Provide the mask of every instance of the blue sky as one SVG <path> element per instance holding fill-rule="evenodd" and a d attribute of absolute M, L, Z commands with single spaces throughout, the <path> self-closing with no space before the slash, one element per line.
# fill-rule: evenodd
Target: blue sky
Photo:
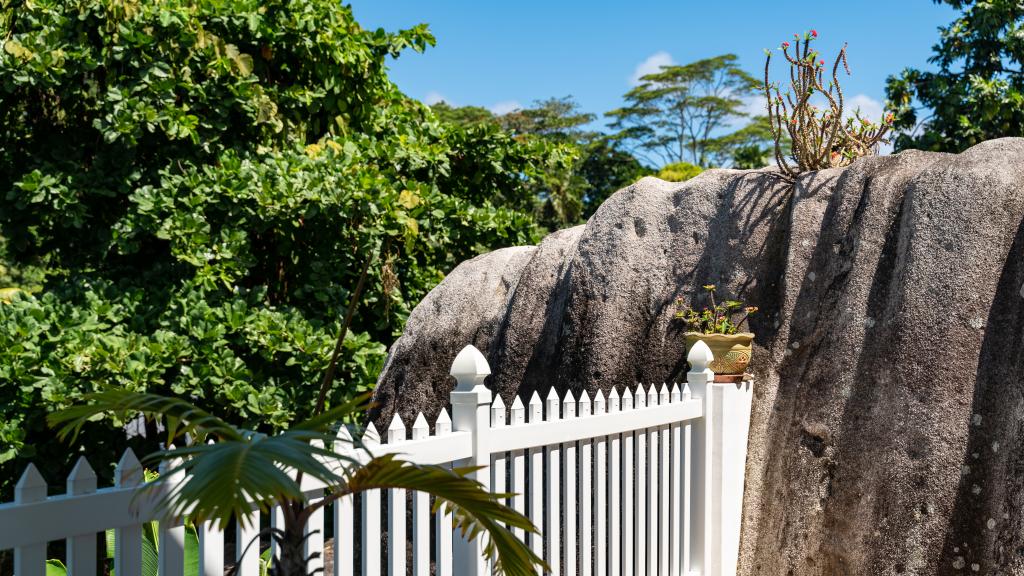
<path fill-rule="evenodd" d="M 548 97 L 574 96 L 585 111 L 601 114 L 618 106 L 639 70 L 653 71 L 662 63 L 684 63 L 728 52 L 739 55 L 742 67 L 759 76 L 763 68 L 763 48 L 775 46 L 795 33 L 814 28 L 821 34 L 818 46 L 828 59 L 847 41 L 852 76 L 842 81 L 847 99 L 869 114 L 880 113 L 886 77 L 907 66 L 924 67 L 938 36 L 937 27 L 953 21 L 955 11 L 927 0 L 788 1 L 784 0 L 682 1 L 635 0 L 630 2 L 531 0 L 504 2 L 488 0 L 356 0 L 351 2 L 356 19 L 365 27 L 395 30 L 426 22 L 437 37 L 437 46 L 421 54 L 407 52 L 391 63 L 391 77 L 407 95 L 429 102 L 443 99 L 454 105 L 479 105 L 500 113 Z"/>

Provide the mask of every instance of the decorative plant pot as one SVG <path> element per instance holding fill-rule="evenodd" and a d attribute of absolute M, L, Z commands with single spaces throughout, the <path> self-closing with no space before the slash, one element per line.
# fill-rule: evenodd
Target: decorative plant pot
<path fill-rule="evenodd" d="M 688 332 L 685 334 L 687 345 L 687 351 L 698 340 L 703 341 L 710 349 L 714 358 L 708 367 L 715 373 L 717 381 L 719 376 L 726 377 L 733 377 L 729 381 L 742 377 L 750 361 L 752 352 L 752 342 L 755 335 L 751 333 L 723 334 L 707 334 L 695 332 Z"/>

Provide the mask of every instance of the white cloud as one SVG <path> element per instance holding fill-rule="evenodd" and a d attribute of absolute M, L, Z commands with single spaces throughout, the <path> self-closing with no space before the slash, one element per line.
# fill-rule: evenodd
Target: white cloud
<path fill-rule="evenodd" d="M 746 98 L 741 108 L 742 112 L 747 114 L 751 117 L 758 116 L 763 116 L 767 114 L 766 107 L 767 101 L 763 93 Z"/>
<path fill-rule="evenodd" d="M 859 109 L 861 118 L 874 122 L 880 122 L 884 113 L 883 105 L 878 101 L 864 94 L 857 94 L 845 102 L 844 117 L 852 117 L 854 111 Z M 879 145 L 879 155 L 890 155 L 893 151 L 893 145 L 884 143 Z"/>
<path fill-rule="evenodd" d="M 659 51 L 649 57 L 637 65 L 629 79 L 630 85 L 638 85 L 642 76 L 654 73 L 659 72 L 662 66 L 667 66 L 674 65 L 675 62 L 670 54 L 665 51 Z"/>
<path fill-rule="evenodd" d="M 854 111 L 859 109 L 861 117 L 874 122 L 878 122 L 882 119 L 883 111 L 883 107 L 881 103 L 874 99 L 864 94 L 858 94 L 849 99 L 845 103 L 844 115 L 848 117 L 852 116 Z"/>
<path fill-rule="evenodd" d="M 510 100 L 508 101 L 501 101 L 489 107 L 489 110 L 494 114 L 500 116 L 523 108 L 519 102 L 514 100 Z"/>
<path fill-rule="evenodd" d="M 446 102 L 450 104 L 452 103 L 445 97 L 440 93 L 436 91 L 431 91 L 426 94 L 423 100 L 424 103 L 428 105 L 432 105 L 436 104 L 440 102 Z"/>

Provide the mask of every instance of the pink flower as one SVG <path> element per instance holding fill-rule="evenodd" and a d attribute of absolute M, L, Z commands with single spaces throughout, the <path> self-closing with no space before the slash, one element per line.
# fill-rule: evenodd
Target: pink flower
<path fill-rule="evenodd" d="M 819 60 L 819 65 L 822 65 L 822 67 L 825 63 L 825 61 L 823 60 Z"/>
<path fill-rule="evenodd" d="M 817 38 L 818 34 L 817 31 L 812 29 L 810 33 L 813 38 Z"/>
<path fill-rule="evenodd" d="M 783 42 L 781 46 L 784 48 L 788 48 L 790 45 L 790 43 L 788 42 Z"/>

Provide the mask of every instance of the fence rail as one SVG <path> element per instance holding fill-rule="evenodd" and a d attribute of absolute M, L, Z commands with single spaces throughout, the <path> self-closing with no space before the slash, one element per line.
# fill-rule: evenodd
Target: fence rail
<path fill-rule="evenodd" d="M 535 535 L 516 534 L 546 560 L 553 574 L 589 576 L 735 575 L 752 383 L 718 384 L 707 367 L 713 357 L 707 347 L 698 342 L 688 356 L 692 368 L 684 385 L 639 386 L 603 394 L 558 395 L 553 388 L 544 400 L 536 393 L 525 403 L 518 396 L 509 408 L 482 383 L 491 370 L 482 354 L 470 345 L 459 354 L 450 371 L 458 383 L 451 395 L 452 413 L 442 410 L 431 431 L 422 413 L 408 429 L 397 414 L 383 436 L 370 424 L 362 439 L 373 454 L 396 453 L 415 463 L 483 466 L 472 477 L 496 493 L 513 493 L 506 503 L 528 517 L 541 531 Z M 17 483 L 15 502 L 0 505 L 0 549 L 13 549 L 16 576 L 43 576 L 48 542 L 66 540 L 70 575 L 95 575 L 98 534 L 114 529 L 114 568 L 117 575 L 143 575 L 143 524 L 159 520 L 159 575 L 182 576 L 187 552 L 196 556 L 200 576 L 222 576 L 225 568 L 225 534 L 207 523 L 196 526 L 197 549 L 190 549 L 182 522 L 163 519 L 154 505 L 160 492 L 141 494 L 142 466 L 129 449 L 115 468 L 115 486 L 99 490 L 90 464 L 82 456 L 68 479 L 65 495 L 47 497 L 47 484 L 32 464 Z M 331 523 L 334 542 L 333 576 L 405 575 L 482 576 L 488 573 L 480 542 L 466 542 L 452 529 L 452 517 L 432 510 L 428 494 L 387 489 L 344 498 L 312 515 L 307 527 L 306 553 L 315 556 L 309 570 L 322 569 L 325 529 Z M 259 521 L 235 532 L 234 560 L 241 576 L 260 574 L 260 547 L 249 546 L 259 531 Z M 302 488 L 312 500 L 324 497 L 324 485 L 306 477 Z M 276 508 L 263 518 L 264 525 L 279 525 L 282 515 Z M 336 449 L 351 451 L 347 430 L 342 428 Z"/>

